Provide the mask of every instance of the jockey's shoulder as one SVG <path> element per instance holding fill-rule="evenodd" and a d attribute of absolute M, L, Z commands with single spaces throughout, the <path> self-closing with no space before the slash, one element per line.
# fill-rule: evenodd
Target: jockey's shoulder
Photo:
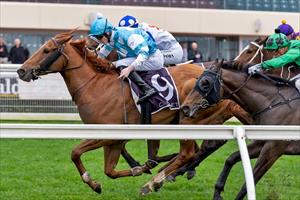
<path fill-rule="evenodd" d="M 290 40 L 290 44 L 291 42 L 290 47 L 291 48 L 300 48 L 300 40 Z"/>

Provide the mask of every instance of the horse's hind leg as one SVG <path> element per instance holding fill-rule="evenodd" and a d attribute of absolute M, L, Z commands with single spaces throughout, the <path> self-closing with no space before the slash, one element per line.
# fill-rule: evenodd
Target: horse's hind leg
<path fill-rule="evenodd" d="M 92 139 L 90 140 L 85 140 L 83 141 L 72 150 L 71 158 L 78 170 L 80 175 L 81 176 L 83 181 L 89 185 L 95 192 L 100 193 L 101 193 L 101 185 L 98 183 L 92 180 L 85 168 L 80 158 L 83 153 L 96 149 L 97 149 L 105 145 L 110 145 L 116 142 L 117 141 L 111 140 L 98 140 Z"/>
<path fill-rule="evenodd" d="M 267 141 L 263 147 L 257 160 L 253 172 L 255 185 L 262 177 L 272 166 L 275 162 L 284 152 L 288 144 L 288 141 Z M 246 185 L 244 184 L 241 189 L 236 198 L 238 200 L 242 200 L 245 196 L 247 194 Z"/>
<path fill-rule="evenodd" d="M 221 194 L 222 191 L 224 191 L 224 187 L 227 179 L 229 175 L 230 171 L 235 164 L 241 160 L 240 152 L 238 151 L 237 151 L 232 154 L 229 157 L 225 162 L 225 164 L 221 173 L 215 185 L 215 187 L 214 200 L 220 200 L 222 199 Z M 248 148 L 249 156 L 251 159 L 256 158 L 258 157 L 265 141 L 256 141 L 247 146 Z"/>
<path fill-rule="evenodd" d="M 118 144 L 111 145 L 109 146 L 105 146 L 104 149 L 105 169 L 105 174 L 111 178 L 115 179 L 117 178 L 129 176 L 136 176 L 140 175 L 148 169 L 144 166 L 144 167 L 137 166 L 129 170 L 121 170 L 119 171 L 115 170 L 115 166 L 116 167 L 119 160 L 120 155 L 122 150 L 124 146 L 124 143 L 120 143 Z"/>

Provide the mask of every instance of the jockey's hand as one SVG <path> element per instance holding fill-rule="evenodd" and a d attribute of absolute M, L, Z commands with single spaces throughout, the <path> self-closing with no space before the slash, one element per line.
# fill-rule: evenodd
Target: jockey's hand
<path fill-rule="evenodd" d="M 259 72 L 263 70 L 261 64 L 257 64 L 248 68 L 248 74 L 251 75 L 252 75 Z"/>
<path fill-rule="evenodd" d="M 124 78 L 129 76 L 129 75 L 134 69 L 135 68 L 131 65 L 129 65 L 129 66 L 125 68 L 122 70 L 121 71 L 120 76 L 117 78 L 121 79 L 125 79 Z"/>

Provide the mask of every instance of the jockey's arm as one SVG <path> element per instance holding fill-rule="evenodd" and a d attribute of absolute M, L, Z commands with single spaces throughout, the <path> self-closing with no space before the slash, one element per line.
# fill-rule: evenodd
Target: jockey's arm
<path fill-rule="evenodd" d="M 111 45 L 107 44 L 104 45 L 104 46 L 97 51 L 98 56 L 102 58 L 107 58 L 109 54 L 113 51 L 113 47 Z"/>
<path fill-rule="evenodd" d="M 137 57 L 131 64 L 131 66 L 133 66 L 135 70 L 139 70 L 139 69 L 142 65 L 143 62 L 149 58 L 149 48 L 147 43 L 144 38 L 140 35 L 136 34 L 132 34 L 128 39 L 127 43 L 130 48 L 134 51 L 137 56 Z"/>
<path fill-rule="evenodd" d="M 276 58 L 266 61 L 262 63 L 262 68 L 265 69 L 273 69 L 281 67 L 294 62 L 297 62 L 297 60 L 300 60 L 300 49 L 298 48 L 293 48 L 289 50 L 284 54 Z"/>

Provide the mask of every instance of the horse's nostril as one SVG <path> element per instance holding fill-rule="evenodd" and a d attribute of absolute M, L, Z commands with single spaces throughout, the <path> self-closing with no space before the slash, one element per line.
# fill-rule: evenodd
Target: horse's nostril
<path fill-rule="evenodd" d="M 25 74 L 25 70 L 23 69 L 18 69 L 17 72 L 19 76 L 23 76 Z"/>

